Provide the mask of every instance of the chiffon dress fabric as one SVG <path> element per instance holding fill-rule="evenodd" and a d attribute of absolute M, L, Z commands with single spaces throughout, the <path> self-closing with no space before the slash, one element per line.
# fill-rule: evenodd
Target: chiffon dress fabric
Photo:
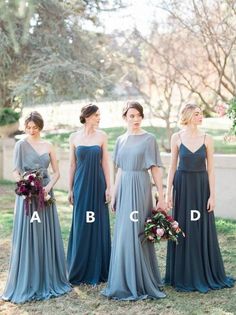
<path fill-rule="evenodd" d="M 69 240 L 67 259 L 69 276 L 69 280 L 74 286 L 83 283 L 94 285 L 107 281 L 110 258 L 111 245 L 110 236 L 109 213 L 108 206 L 105 202 L 105 191 L 106 187 L 105 178 L 101 162 L 102 158 L 102 149 L 99 145 L 87 146 L 80 145 L 75 148 L 76 160 L 76 168 L 73 187 L 73 198 L 74 198 L 72 222 Z"/>
<path fill-rule="evenodd" d="M 52 297 L 57 297 L 70 291 L 71 287 L 67 279 L 66 270 L 66 264 L 60 226 L 58 218 L 56 204 L 54 203 L 45 207 L 45 209 L 39 210 L 35 198 L 29 205 L 29 215 L 26 216 L 23 197 L 17 195 L 15 203 L 13 233 L 11 254 L 8 277 L 5 289 L 1 298 L 14 303 L 22 303 L 35 300 L 46 300 Z M 14 156 L 14 169 L 22 173 L 38 169 L 43 177 L 43 186 L 47 185 L 50 179 L 47 171 L 50 161 L 50 157 L 48 153 L 40 155 L 34 149 L 25 139 L 17 142 L 15 147 Z M 36 220 L 30 222 L 33 212 L 37 210 L 40 221 Z M 49 193 L 53 196 L 53 190 Z"/>
<path fill-rule="evenodd" d="M 181 141 L 179 149 L 179 165 L 174 177 L 173 186 L 173 216 L 187 236 L 185 238 L 180 236 L 178 245 L 170 240 L 168 243 L 165 282 L 180 291 L 198 291 L 204 293 L 212 289 L 219 289 L 233 286 L 234 280 L 226 276 L 222 259 L 218 242 L 214 216 L 214 212 L 207 212 L 207 204 L 210 194 L 208 173 L 206 167 L 206 159 L 207 155 L 205 141 L 205 136 L 203 143 L 195 152 L 190 151 Z"/>
<path fill-rule="evenodd" d="M 165 294 L 162 290 L 162 283 L 153 243 L 147 241 L 143 242 L 143 236 L 139 236 L 144 230 L 145 219 L 151 215 L 151 211 L 153 207 L 150 176 L 148 170 L 153 166 L 162 166 L 159 152 L 155 137 L 149 133 L 145 133 L 138 135 L 122 135 L 117 139 L 114 155 L 114 161 L 117 167 L 121 169 L 121 176 L 118 185 L 116 200 L 116 218 L 108 281 L 106 288 L 101 293 L 106 297 L 119 300 L 137 300 L 149 298 L 153 299 L 164 298 Z M 136 220 L 132 222 L 131 218 Z"/>

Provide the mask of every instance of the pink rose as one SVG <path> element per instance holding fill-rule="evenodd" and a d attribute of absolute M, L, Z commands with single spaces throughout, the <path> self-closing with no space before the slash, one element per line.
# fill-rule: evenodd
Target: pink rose
<path fill-rule="evenodd" d="M 172 228 L 176 229 L 180 226 L 179 225 L 177 221 L 174 221 L 172 223 L 171 222 Z"/>
<path fill-rule="evenodd" d="M 164 230 L 162 228 L 158 228 L 156 231 L 156 235 L 160 236 L 161 238 L 164 234 Z"/>

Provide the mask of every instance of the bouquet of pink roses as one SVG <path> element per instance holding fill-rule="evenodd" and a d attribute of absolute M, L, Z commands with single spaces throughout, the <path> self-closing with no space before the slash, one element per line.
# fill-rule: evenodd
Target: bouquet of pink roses
<path fill-rule="evenodd" d="M 150 241 L 154 243 L 156 242 L 160 242 L 162 240 L 170 240 L 175 241 L 177 244 L 179 235 L 185 236 L 184 232 L 183 232 L 179 226 L 178 222 L 176 221 L 164 211 L 160 211 L 153 209 L 152 212 L 152 216 L 147 218 L 145 222 L 144 232 L 140 234 L 144 234 L 144 240 L 146 240 Z"/>
<path fill-rule="evenodd" d="M 46 205 L 52 204 L 56 200 L 49 195 L 45 195 L 42 183 L 42 177 L 39 170 L 34 170 L 26 172 L 22 175 L 22 179 L 16 183 L 15 193 L 18 195 L 23 197 L 25 201 L 24 206 L 26 215 L 30 214 L 29 213 L 29 206 L 31 202 L 32 204 L 32 200 L 34 197 L 37 203 L 37 210 L 45 208 Z"/>

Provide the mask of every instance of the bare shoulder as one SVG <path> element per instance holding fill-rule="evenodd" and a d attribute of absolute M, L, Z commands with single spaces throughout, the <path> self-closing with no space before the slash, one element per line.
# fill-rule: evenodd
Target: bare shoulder
<path fill-rule="evenodd" d="M 97 130 L 97 134 L 102 137 L 105 138 L 107 138 L 107 133 L 102 130 L 98 129 Z"/>
<path fill-rule="evenodd" d="M 210 147 L 213 146 L 213 139 L 211 135 L 205 134 L 205 141 L 206 147 Z"/>
<path fill-rule="evenodd" d="M 101 131 L 103 130 L 98 129 L 96 132 L 98 139 L 101 139 L 99 140 L 103 143 L 102 144 L 107 142 L 108 137 L 106 133 L 107 132 Z"/>
<path fill-rule="evenodd" d="M 71 133 L 69 137 L 69 142 L 72 143 L 74 142 L 74 139 L 81 135 L 81 131 L 77 131 L 72 133 Z"/>
<path fill-rule="evenodd" d="M 180 140 L 181 131 L 179 131 L 174 133 L 173 133 L 171 137 L 171 142 L 174 144 L 176 144 L 181 141 Z"/>
<path fill-rule="evenodd" d="M 49 141 L 43 140 L 42 143 L 45 147 L 47 147 L 48 152 L 50 152 L 54 149 L 54 145 Z"/>

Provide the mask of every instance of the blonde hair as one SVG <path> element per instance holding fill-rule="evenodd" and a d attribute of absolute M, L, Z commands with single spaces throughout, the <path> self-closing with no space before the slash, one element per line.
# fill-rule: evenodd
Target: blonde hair
<path fill-rule="evenodd" d="M 194 104 L 186 104 L 182 109 L 180 113 L 180 124 L 183 125 L 187 125 L 191 120 L 193 116 L 194 112 L 195 109 L 200 108 L 198 105 Z"/>

